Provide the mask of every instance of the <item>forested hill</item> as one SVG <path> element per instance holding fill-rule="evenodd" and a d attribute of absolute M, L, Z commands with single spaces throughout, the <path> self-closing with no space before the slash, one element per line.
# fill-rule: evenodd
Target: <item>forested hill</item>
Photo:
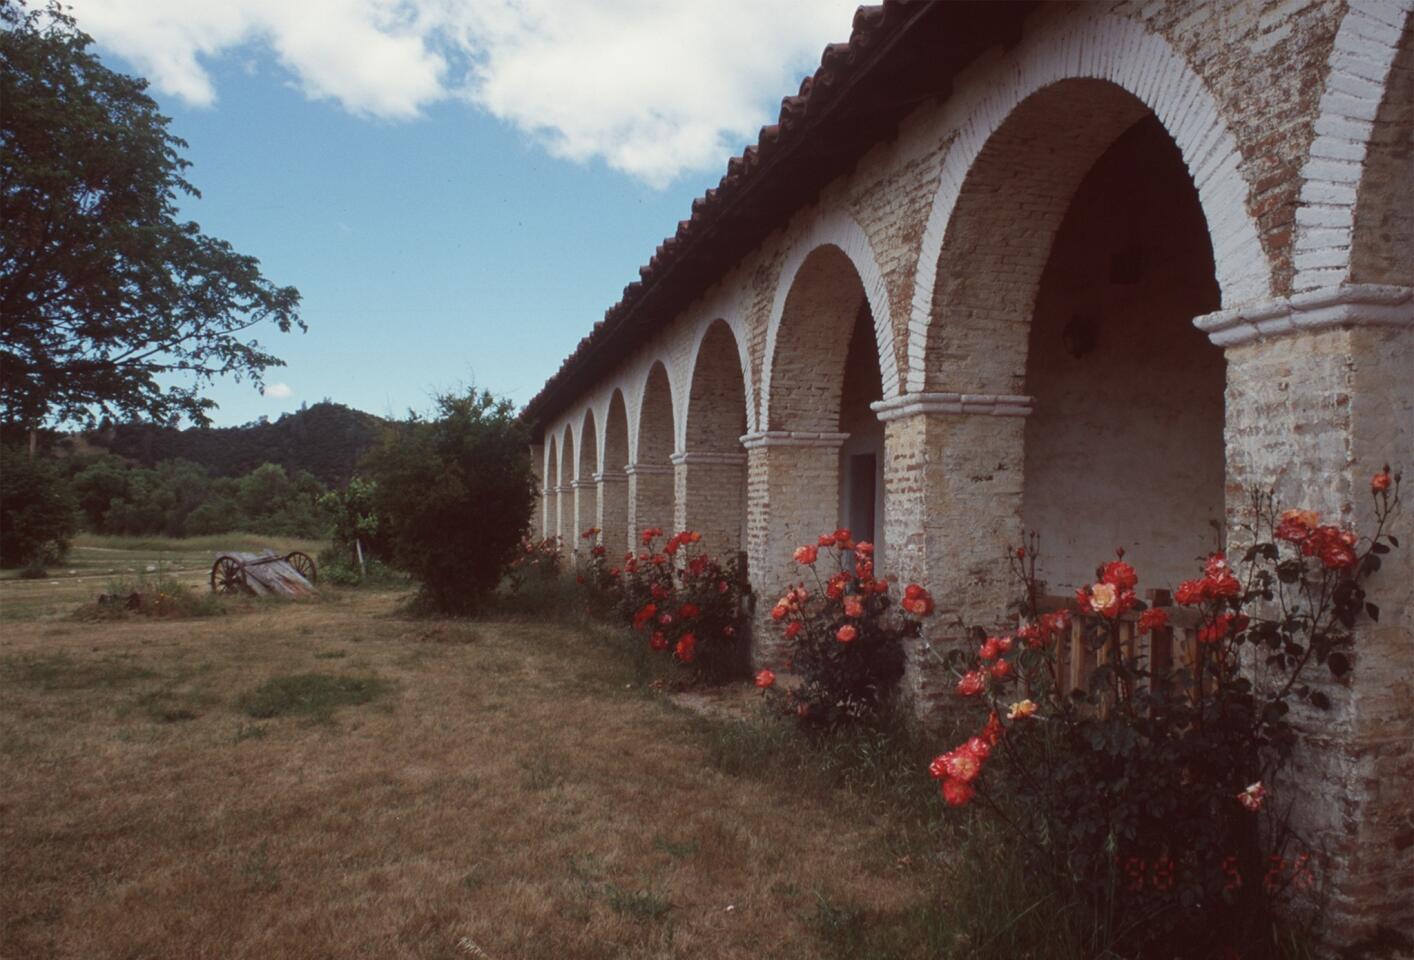
<path fill-rule="evenodd" d="M 180 429 L 143 424 L 122 424 L 85 435 L 88 446 L 106 448 L 110 453 L 151 466 L 163 460 L 181 459 L 197 463 L 218 476 L 241 476 L 268 462 L 282 465 L 290 475 L 304 469 L 328 485 L 342 485 L 353 473 L 361 457 L 373 445 L 384 422 L 381 418 L 333 402 L 320 402 L 272 421 L 259 421 L 236 427 Z"/>

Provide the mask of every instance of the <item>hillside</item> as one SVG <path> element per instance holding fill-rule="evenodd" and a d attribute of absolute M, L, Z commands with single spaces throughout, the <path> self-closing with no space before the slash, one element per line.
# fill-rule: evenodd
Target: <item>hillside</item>
<path fill-rule="evenodd" d="M 179 429 L 148 424 L 122 424 L 83 435 L 84 447 L 101 449 L 150 467 L 163 460 L 182 459 L 202 465 L 218 476 L 241 476 L 267 462 L 282 465 L 290 475 L 304 469 L 328 485 L 341 485 L 353 474 L 358 462 L 375 441 L 384 421 L 379 417 L 333 402 L 321 402 L 271 421 L 258 421 L 236 427 Z"/>

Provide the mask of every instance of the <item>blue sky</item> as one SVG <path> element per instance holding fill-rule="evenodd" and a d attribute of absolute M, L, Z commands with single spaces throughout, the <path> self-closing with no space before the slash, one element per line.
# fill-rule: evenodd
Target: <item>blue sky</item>
<path fill-rule="evenodd" d="M 577 0 L 437 0 L 438 21 L 416 19 L 416 2 L 385 6 L 358 0 L 308 0 L 327 9 L 329 27 L 287 23 L 271 0 L 237 0 L 220 6 L 152 0 L 79 0 L 74 12 L 112 68 L 149 77 L 174 133 L 188 141 L 189 177 L 204 196 L 183 202 L 183 214 L 260 261 L 267 279 L 300 288 L 307 334 L 263 331 L 258 338 L 289 365 L 269 372 L 265 397 L 247 383 L 217 382 L 210 390 L 221 426 L 269 417 L 327 398 L 382 415 L 427 408 L 430 392 L 473 382 L 522 404 L 534 394 L 700 196 L 817 61 L 824 41 L 847 38 L 853 4 L 749 3 L 725 0 L 707 15 L 753 18 L 767 35 L 742 43 L 691 21 L 706 6 Z M 614 17 L 633 17 L 631 30 L 621 30 Z M 461 7 L 461 20 L 450 23 L 445 10 Z"/>

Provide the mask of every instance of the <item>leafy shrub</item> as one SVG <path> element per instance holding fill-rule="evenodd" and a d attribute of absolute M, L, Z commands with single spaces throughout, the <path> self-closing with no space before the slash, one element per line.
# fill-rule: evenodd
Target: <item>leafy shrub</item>
<path fill-rule="evenodd" d="M 1196 615 L 1196 656 L 1148 658 L 1133 637 L 1170 635 L 1171 611 L 1147 606 L 1134 594 L 1140 575 L 1120 557 L 1098 568 L 1096 582 L 1078 591 L 1075 615 L 1037 609 L 1036 538 L 1014 551 L 1011 562 L 1025 589 L 1024 622 L 1014 636 L 985 638 L 975 655 L 947 657 L 959 676 L 958 694 L 984 703 L 987 720 L 981 732 L 932 762 L 946 802 L 957 807 L 978 799 L 996 813 L 1027 852 L 1028 865 L 1076 902 L 1103 949 L 1127 956 L 1268 956 L 1276 904 L 1312 887 L 1323 865 L 1292 828 L 1282 778 L 1296 741 L 1290 705 L 1302 701 L 1317 714 L 1331 703 L 1307 667 L 1323 666 L 1337 679 L 1349 671 L 1354 627 L 1362 617 L 1378 618 L 1361 585 L 1397 541 L 1384 530 L 1398 503 L 1398 484 L 1386 471 L 1375 478 L 1377 530 L 1364 540 L 1305 511 L 1276 512 L 1270 497 L 1255 497 L 1250 545 L 1236 568 L 1220 553 L 1208 558 L 1201 577 L 1182 583 L 1174 599 Z M 1069 637 L 1070 653 L 1094 658 L 1087 688 L 1071 691 L 1059 648 Z"/>
<path fill-rule="evenodd" d="M 167 571 L 160 569 L 154 572 L 116 578 L 108 581 L 106 593 L 95 602 L 81 607 L 75 616 L 81 619 L 102 619 L 119 618 L 129 614 L 168 619 L 203 617 L 222 614 L 224 610 L 216 596 L 208 591 L 194 588 L 178 580 Z"/>
<path fill-rule="evenodd" d="M 524 536 L 513 559 L 509 564 L 507 571 L 508 584 L 513 592 L 518 592 L 529 579 L 549 580 L 559 576 L 563 565 L 562 546 L 559 537 L 549 537 L 537 541 L 528 536 Z"/>
<path fill-rule="evenodd" d="M 602 584 L 619 594 L 621 615 L 637 630 L 647 633 L 651 650 L 671 654 L 693 680 L 718 683 L 746 674 L 749 661 L 743 631 L 742 599 L 747 587 L 735 561 L 724 562 L 693 549 L 702 539 L 696 531 L 683 531 L 667 539 L 661 551 L 655 549 L 663 530 L 651 528 L 642 532 L 643 549 L 636 555 L 627 556 L 621 571 L 615 567 L 603 572 Z"/>
<path fill-rule="evenodd" d="M 918 634 L 920 617 L 931 614 L 933 603 L 927 592 L 917 585 L 908 586 L 903 602 L 909 618 L 893 613 L 888 581 L 874 576 L 871 543 L 855 543 L 849 530 L 821 534 L 816 544 L 802 546 L 795 551 L 796 563 L 809 571 L 816 583 L 813 591 L 801 583 L 782 596 L 772 610 L 772 618 L 780 625 L 789 644 L 788 668 L 800 676 L 802 684 L 786 693 L 786 704 L 806 725 L 830 727 L 848 723 L 876 721 L 887 712 L 904 669 L 903 639 Z M 768 687 L 774 677 L 765 670 L 757 682 Z M 822 563 L 836 567 L 826 578 L 821 575 Z"/>
<path fill-rule="evenodd" d="M 417 417 L 389 432 L 368 459 L 369 476 L 378 484 L 373 498 L 374 512 L 387 523 L 395 563 L 421 581 L 422 599 L 443 613 L 473 612 L 500 581 L 528 527 L 535 496 L 535 483 L 526 452 L 529 440 L 509 401 L 495 399 L 488 391 L 461 396 L 448 394 L 437 397 L 438 418 L 428 421 Z"/>
<path fill-rule="evenodd" d="M 59 561 L 67 554 L 72 536 L 77 531 L 77 506 L 70 491 L 54 465 L 40 458 L 30 459 L 24 452 L 0 446 L 0 567 L 8 568 Z"/>

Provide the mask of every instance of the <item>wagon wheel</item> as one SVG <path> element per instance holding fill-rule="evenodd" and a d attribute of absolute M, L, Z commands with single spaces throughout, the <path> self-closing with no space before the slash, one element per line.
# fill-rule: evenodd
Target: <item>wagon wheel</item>
<path fill-rule="evenodd" d="M 315 561 L 305 553 L 296 551 L 287 555 L 285 559 L 301 576 L 311 584 L 315 583 L 317 576 L 317 571 Z"/>
<path fill-rule="evenodd" d="M 250 592 L 246 583 L 243 565 L 237 560 L 228 556 L 221 556 L 213 565 L 210 579 L 212 592 L 226 594 L 237 594 Z"/>

